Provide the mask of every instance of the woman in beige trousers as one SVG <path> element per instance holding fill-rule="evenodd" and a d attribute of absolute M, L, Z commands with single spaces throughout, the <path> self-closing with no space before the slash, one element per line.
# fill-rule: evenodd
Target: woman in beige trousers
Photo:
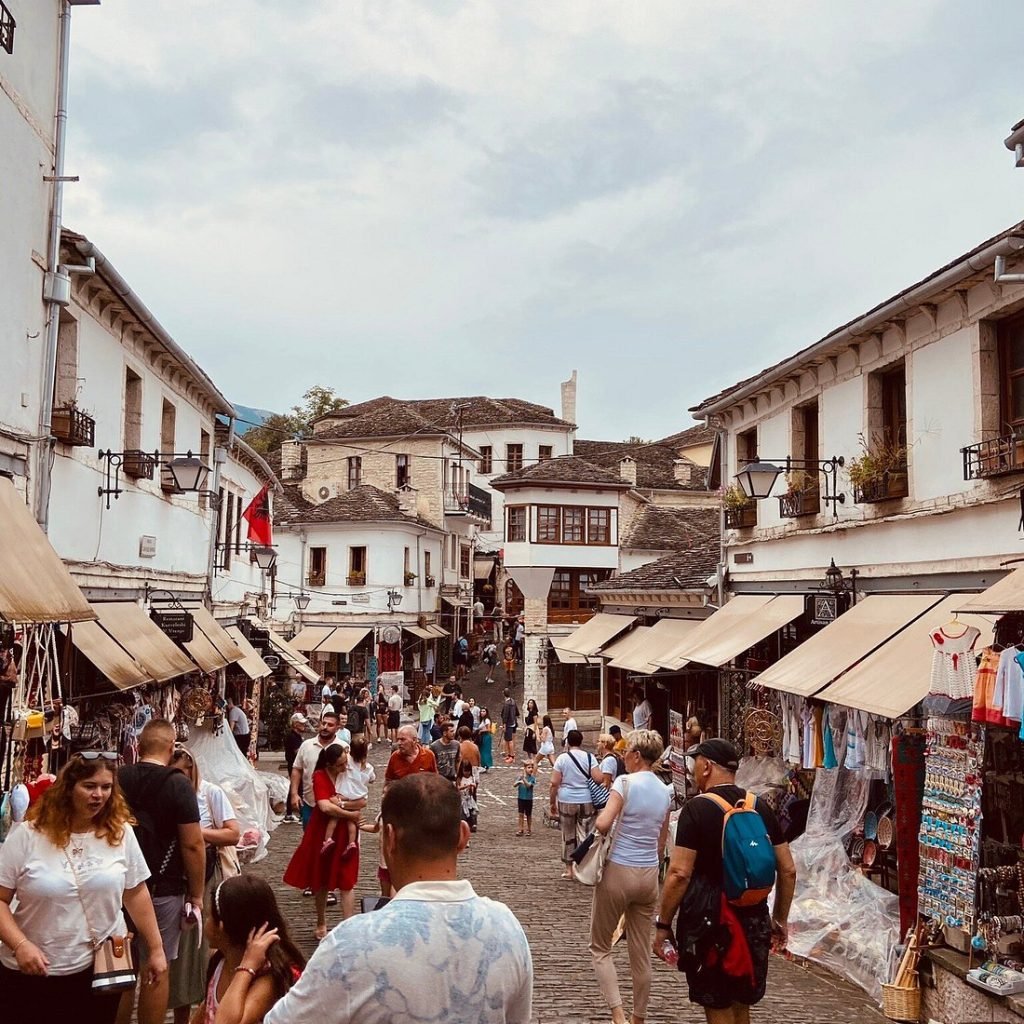
<path fill-rule="evenodd" d="M 594 888 L 590 944 L 597 983 L 610 1009 L 614 1024 L 626 1024 L 626 1018 L 612 954 L 613 938 L 620 919 L 624 917 L 633 990 L 632 1024 L 644 1024 L 651 983 L 651 930 L 658 904 L 658 876 L 661 853 L 666 843 L 672 792 L 651 770 L 663 751 L 661 736 L 654 730 L 635 730 L 627 736 L 623 758 L 628 774 L 617 778 L 612 785 L 608 802 L 596 819 L 595 829 L 605 835 L 619 819 L 601 882 Z"/>

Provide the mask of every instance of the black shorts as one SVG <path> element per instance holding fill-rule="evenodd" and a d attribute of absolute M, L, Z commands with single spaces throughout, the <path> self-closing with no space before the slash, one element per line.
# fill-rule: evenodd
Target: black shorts
<path fill-rule="evenodd" d="M 387 727 L 390 729 L 397 729 L 400 725 L 400 711 L 393 711 L 389 710 L 387 714 Z"/>
<path fill-rule="evenodd" d="M 767 905 L 751 911 L 737 911 L 737 916 L 745 932 L 753 966 L 754 983 L 725 975 L 719 970 L 702 967 L 686 972 L 689 1001 L 711 1009 L 726 1009 L 734 1004 L 753 1005 L 759 1002 L 765 995 L 771 939 L 771 924 Z"/>
<path fill-rule="evenodd" d="M 505 726 L 503 734 L 504 740 L 506 742 L 512 742 L 515 732 L 515 728 L 513 727 Z"/>
<path fill-rule="evenodd" d="M 533 799 L 527 799 L 517 798 L 518 813 L 528 816 L 532 816 L 533 804 Z"/>

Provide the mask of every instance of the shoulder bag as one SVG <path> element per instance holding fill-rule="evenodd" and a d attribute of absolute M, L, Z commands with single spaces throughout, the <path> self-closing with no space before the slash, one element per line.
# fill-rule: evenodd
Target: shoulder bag
<path fill-rule="evenodd" d="M 609 791 L 602 784 L 595 781 L 589 773 L 582 768 L 571 751 L 567 751 L 570 758 L 579 771 L 584 775 L 591 798 L 591 802 L 595 808 L 603 808 L 607 803 L 609 796 Z M 588 752 L 588 765 L 591 756 Z"/>
<path fill-rule="evenodd" d="M 102 940 L 98 938 L 89 919 L 77 872 L 67 847 L 63 850 L 75 881 L 76 891 L 89 932 L 94 953 L 92 989 L 110 992 L 129 990 L 135 987 L 137 978 L 131 951 L 131 932 L 124 935 L 111 935 Z"/>
<path fill-rule="evenodd" d="M 625 807 L 629 788 L 629 776 L 623 781 L 623 806 L 607 834 L 602 835 L 595 830 L 591 831 L 579 845 L 571 857 L 574 863 L 573 878 L 582 884 L 589 886 L 597 886 L 602 879 L 604 866 L 613 846 L 618 825 Z"/>

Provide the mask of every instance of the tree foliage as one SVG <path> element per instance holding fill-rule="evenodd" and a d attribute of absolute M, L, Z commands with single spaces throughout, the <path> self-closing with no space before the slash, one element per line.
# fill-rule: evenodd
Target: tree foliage
<path fill-rule="evenodd" d="M 346 399 L 336 396 L 332 388 L 316 385 L 304 392 L 302 403 L 294 406 L 289 412 L 274 414 L 268 417 L 262 425 L 252 428 L 245 433 L 245 441 L 258 452 L 265 455 L 277 451 L 285 440 L 298 439 L 312 435 L 312 422 L 325 414 L 345 408 L 349 403 Z"/>

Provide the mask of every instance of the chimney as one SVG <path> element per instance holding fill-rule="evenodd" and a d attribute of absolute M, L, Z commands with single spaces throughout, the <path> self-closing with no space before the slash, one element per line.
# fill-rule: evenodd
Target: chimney
<path fill-rule="evenodd" d="M 570 379 L 561 383 L 561 418 L 571 423 L 576 424 L 577 380 L 577 371 L 573 369 Z"/>
<path fill-rule="evenodd" d="M 637 465 L 633 458 L 626 456 L 619 463 L 620 478 L 631 486 L 635 488 L 637 483 Z"/>
<path fill-rule="evenodd" d="M 288 440 L 281 443 L 281 480 L 285 483 L 301 481 L 303 475 L 302 466 L 302 444 L 295 440 Z"/>
<path fill-rule="evenodd" d="M 693 484 L 693 474 L 694 464 L 688 459 L 682 458 L 674 459 L 673 466 L 674 478 L 677 483 L 688 485 Z"/>
<path fill-rule="evenodd" d="M 414 517 L 417 515 L 417 501 L 418 489 L 407 485 L 396 490 L 399 511 L 404 515 Z"/>

